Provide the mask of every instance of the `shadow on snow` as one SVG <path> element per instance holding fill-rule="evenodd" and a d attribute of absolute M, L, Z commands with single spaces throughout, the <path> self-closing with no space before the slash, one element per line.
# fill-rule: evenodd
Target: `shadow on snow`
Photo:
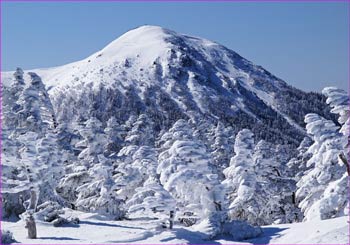
<path fill-rule="evenodd" d="M 81 240 L 79 239 L 67 237 L 39 237 L 36 239 L 45 240 Z"/>
<path fill-rule="evenodd" d="M 243 241 L 246 242 L 252 243 L 256 245 L 261 244 L 269 244 L 272 238 L 276 238 L 281 236 L 280 232 L 284 231 L 285 230 L 289 228 L 285 228 L 267 227 L 262 227 L 262 230 L 263 232 L 259 237 L 251 239 L 245 240 Z"/>
<path fill-rule="evenodd" d="M 114 227 L 121 228 L 132 229 L 145 230 L 142 228 L 135 227 L 129 226 L 119 225 L 115 224 L 111 224 L 100 222 L 83 221 L 80 221 L 80 224 L 92 225 L 97 226 Z"/>

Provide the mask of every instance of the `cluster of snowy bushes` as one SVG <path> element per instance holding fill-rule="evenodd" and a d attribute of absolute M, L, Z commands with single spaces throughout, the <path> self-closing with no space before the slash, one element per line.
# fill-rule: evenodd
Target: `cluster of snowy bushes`
<path fill-rule="evenodd" d="M 3 212 L 5 216 L 19 213 L 15 210 L 18 205 L 23 205 L 28 213 L 36 213 L 35 217 L 48 221 L 60 219 L 60 208 L 64 207 L 101 214 L 117 220 L 127 217 L 153 217 L 164 221 L 168 227 L 173 225 L 174 220 L 188 226 L 193 225 L 211 237 L 225 233 L 241 239 L 258 235 L 262 230 L 252 227 L 274 223 L 288 223 L 317 218 L 324 219 L 344 215 L 348 201 L 346 195 L 347 174 L 345 165 L 340 165 L 339 155 L 347 156 L 348 152 L 343 153 L 348 143 L 349 121 L 349 98 L 345 92 L 335 88 L 327 88 L 323 91 L 334 113 L 338 113 L 340 128 L 333 122 L 315 114 L 306 115 L 305 120 L 308 136 L 301 144 L 296 153 L 289 145 L 275 145 L 263 140 L 258 140 L 249 129 L 240 130 L 234 138 L 234 125 L 226 126 L 219 121 L 215 123 L 195 119 L 178 119 L 169 129 L 163 128 L 158 135 L 154 120 L 146 114 L 133 114 L 123 121 L 123 116 L 112 116 L 105 120 L 96 117 L 80 118 L 72 123 L 57 122 L 48 94 L 40 78 L 34 73 L 23 74 L 22 69 L 17 69 L 12 85 L 4 90 L 3 137 L 2 151 L 3 167 L 3 196 L 6 200 Z M 97 108 L 90 104 L 92 115 Z"/>

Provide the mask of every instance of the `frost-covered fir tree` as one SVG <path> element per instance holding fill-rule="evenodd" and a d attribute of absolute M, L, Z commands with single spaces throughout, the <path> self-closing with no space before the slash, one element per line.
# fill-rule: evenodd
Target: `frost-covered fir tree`
<path fill-rule="evenodd" d="M 322 93 L 326 96 L 327 96 L 327 100 L 326 102 L 330 105 L 332 109 L 331 112 L 334 113 L 339 114 L 338 122 L 342 125 L 340 131 L 344 136 L 343 142 L 344 152 L 348 162 L 349 164 L 350 154 L 350 133 L 349 135 L 350 129 L 350 99 L 348 94 L 343 90 L 333 87 L 327 87 L 323 89 Z"/>
<path fill-rule="evenodd" d="M 332 108 L 331 112 L 334 113 L 339 114 L 338 122 L 340 123 L 341 127 L 340 131 L 343 135 L 342 144 L 343 147 L 342 152 L 339 153 L 339 157 L 338 161 L 340 165 L 345 164 L 347 168 L 347 172 L 344 172 L 342 177 L 338 180 L 336 180 L 329 184 L 320 202 L 319 206 L 323 208 L 323 213 L 330 213 L 332 217 L 336 216 L 347 215 L 349 211 L 349 201 L 347 197 L 348 191 L 348 181 L 350 173 L 350 167 L 349 163 L 350 155 L 350 138 L 349 134 L 350 130 L 350 99 L 348 94 L 343 90 L 333 87 L 328 87 L 323 89 L 322 93 L 327 96 L 327 102 Z"/>
<path fill-rule="evenodd" d="M 85 166 L 89 167 L 93 165 L 94 163 L 98 163 L 98 155 L 103 153 L 105 149 L 107 142 L 107 137 L 103 130 L 101 122 L 97 118 L 93 117 L 84 122 L 82 128 L 79 128 L 79 132 L 83 139 L 75 145 L 80 148 L 81 146 L 82 150 L 78 156 L 78 158 Z"/>
<path fill-rule="evenodd" d="M 3 176 L 6 180 L 9 176 L 8 182 L 4 181 L 5 187 L 8 183 L 11 187 L 10 193 L 18 193 L 26 190 L 30 191 L 31 197 L 27 206 L 30 209 L 35 211 L 37 202 L 41 201 L 58 198 L 53 189 L 57 183 L 56 182 L 60 177 L 62 170 L 60 166 L 61 160 L 58 154 L 59 147 L 52 129 L 55 123 L 51 102 L 47 96 L 47 92 L 40 78 L 34 73 L 28 73 L 30 80 L 24 85 L 23 70 L 17 69 L 14 75 L 15 79 L 13 87 L 20 88 L 15 97 L 17 101 L 12 101 L 6 100 L 6 103 L 12 103 L 6 108 L 11 108 L 15 119 L 12 124 L 4 127 L 5 136 L 8 137 L 3 141 L 13 144 L 10 152 L 3 147 L 4 158 L 11 158 L 11 161 L 5 161 L 4 167 L 5 171 Z M 44 118 L 48 111 L 51 113 L 49 118 Z M 6 188 L 1 191 L 7 192 Z M 38 195 L 41 191 L 41 196 Z"/>
<path fill-rule="evenodd" d="M 113 116 L 107 121 L 107 125 L 104 131 L 107 137 L 107 148 L 105 153 L 108 155 L 115 154 L 117 154 L 122 147 L 124 142 L 124 138 L 125 130 L 123 126 L 118 123 L 117 119 Z"/>
<path fill-rule="evenodd" d="M 220 172 L 224 169 L 228 167 L 230 159 L 230 156 L 232 153 L 231 145 L 229 143 L 229 136 L 227 131 L 223 124 L 219 121 L 214 131 L 213 140 L 214 141 L 211 147 L 212 150 L 211 155 L 213 159 L 214 165 L 217 166 L 218 171 Z"/>
<path fill-rule="evenodd" d="M 260 224 L 259 214 L 260 214 L 264 204 L 264 199 L 261 200 L 261 193 L 258 193 L 257 178 L 253 159 L 254 147 L 255 147 L 254 142 L 253 133 L 247 129 L 243 129 L 236 136 L 234 147 L 235 156 L 231 159 L 229 167 L 224 170 L 225 179 L 222 183 L 226 186 L 229 204 L 228 207 L 228 215 L 231 220 L 242 220 L 247 221 L 252 224 Z"/>
<path fill-rule="evenodd" d="M 306 115 L 305 118 L 307 133 L 311 136 L 314 141 L 313 145 L 308 150 L 313 156 L 307 161 L 307 166 L 314 166 L 306 175 L 301 178 L 297 184 L 298 189 L 296 193 L 297 198 L 301 200 L 299 205 L 305 216 L 304 220 L 321 219 L 325 219 L 338 216 L 343 215 L 346 204 L 346 200 L 334 206 L 330 205 L 335 200 L 330 200 L 325 203 L 324 199 L 328 197 L 326 190 L 330 183 L 340 179 L 344 175 L 345 167 L 338 164 L 338 155 L 343 149 L 343 136 L 338 132 L 338 128 L 332 121 L 327 120 L 316 114 L 311 113 Z"/>
<path fill-rule="evenodd" d="M 64 199 L 71 203 L 73 208 L 75 208 L 75 202 L 78 197 L 77 189 L 90 181 L 89 173 L 89 169 L 93 167 L 94 165 L 99 163 L 98 155 L 103 154 L 105 150 L 107 142 L 107 137 L 103 131 L 102 124 L 97 118 L 93 117 L 88 120 L 83 121 L 78 124 L 74 124 L 78 130 L 75 132 L 79 135 L 71 135 L 72 133 L 66 130 L 63 130 L 67 133 L 66 137 L 76 137 L 74 140 L 70 139 L 70 144 L 74 144 L 73 152 L 77 152 L 77 157 L 70 156 L 68 162 L 65 166 L 65 176 L 61 179 L 59 184 L 56 189 Z"/>
<path fill-rule="evenodd" d="M 174 198 L 164 188 L 160 183 L 156 176 L 150 176 L 145 182 L 142 187 L 136 188 L 136 193 L 127 201 L 128 211 L 129 214 L 136 214 L 148 217 L 154 217 L 162 220 L 167 219 L 171 222 L 170 218 L 171 213 L 175 213 L 176 206 L 176 202 Z"/>
<path fill-rule="evenodd" d="M 154 175 L 157 163 L 157 157 L 156 152 L 154 148 L 149 146 L 141 146 L 131 145 L 125 147 L 119 152 L 118 157 L 117 168 L 113 171 L 115 171 L 114 179 L 118 186 L 119 186 L 118 195 L 126 201 L 131 198 L 135 193 L 136 187 L 141 187 L 148 177 Z"/>
<path fill-rule="evenodd" d="M 75 203 L 77 208 L 85 211 L 96 212 L 105 215 L 110 216 L 117 220 L 125 216 L 125 212 L 121 208 L 122 200 L 118 197 L 117 192 L 118 188 L 114 181 L 112 177 L 113 164 L 111 159 L 106 158 L 101 154 L 97 156 L 98 158 L 98 163 L 92 166 L 88 171 L 89 177 L 89 181 L 77 188 L 78 195 L 77 199 Z"/>
<path fill-rule="evenodd" d="M 129 130 L 125 138 L 125 145 L 119 152 L 117 156 L 118 158 L 115 166 L 113 178 L 119 187 L 118 193 L 123 200 L 126 201 L 132 197 L 135 193 L 135 189 L 143 185 L 146 180 L 149 173 L 147 169 L 149 167 L 154 173 L 154 166 L 150 167 L 155 164 L 156 164 L 156 153 L 154 149 L 153 123 L 146 114 L 141 114 L 136 120 L 131 115 L 126 126 Z"/>
<path fill-rule="evenodd" d="M 312 166 L 307 167 L 307 161 L 311 158 L 312 154 L 308 151 L 309 147 L 312 145 L 312 141 L 309 137 L 305 137 L 300 144 L 297 149 L 297 156 L 294 157 L 289 160 L 287 164 L 289 175 L 290 176 L 294 176 L 294 181 L 298 182 L 302 176 L 306 174 L 306 170 L 307 172 Z"/>
<path fill-rule="evenodd" d="M 128 133 L 125 139 L 126 143 L 126 144 L 133 145 L 154 145 L 154 143 L 155 137 L 154 139 L 153 123 L 149 117 L 145 114 L 141 114 L 133 124 L 131 129 Z"/>
<path fill-rule="evenodd" d="M 161 147 L 162 151 L 159 156 L 159 164 L 156 172 L 160 175 L 160 182 L 164 187 L 177 201 L 177 207 L 180 209 L 177 215 L 180 219 L 184 217 L 187 221 L 190 215 L 194 224 L 198 220 L 202 220 L 208 217 L 212 214 L 222 209 L 222 190 L 219 191 L 220 187 L 217 175 L 212 172 L 212 165 L 210 157 L 204 145 L 192 135 L 192 130 L 188 123 L 183 120 L 178 120 L 168 132 L 163 135 L 161 139 L 163 143 Z"/>
<path fill-rule="evenodd" d="M 262 196 L 263 202 L 264 204 L 260 210 L 260 218 L 263 220 L 264 224 L 279 223 L 290 223 L 298 220 L 300 213 L 293 199 L 293 193 L 295 190 L 295 180 L 291 177 L 288 176 L 286 165 L 289 154 L 285 146 L 278 145 L 276 146 L 261 139 L 255 147 L 253 157 L 257 179 L 257 196 Z"/>
<path fill-rule="evenodd" d="M 20 105 L 18 100 L 20 95 L 21 95 L 25 86 L 24 77 L 23 79 L 24 74 L 23 70 L 21 68 L 17 68 L 15 73 L 14 74 L 14 79 L 10 86 L 9 87 L 5 87 L 3 88 L 2 99 L 2 128 L 13 128 L 18 127 L 20 118 L 18 116 L 17 112 L 22 109 Z"/>
<path fill-rule="evenodd" d="M 37 74 L 29 72 L 28 74 L 31 80 L 29 84 L 25 87 L 23 91 L 19 97 L 18 102 L 21 108 L 21 109 L 18 113 L 22 119 L 26 118 L 26 127 L 30 127 L 33 131 L 37 131 L 38 129 L 42 131 L 47 127 L 56 128 L 57 124 L 53 108 L 50 99 L 43 83 L 41 79 Z"/>

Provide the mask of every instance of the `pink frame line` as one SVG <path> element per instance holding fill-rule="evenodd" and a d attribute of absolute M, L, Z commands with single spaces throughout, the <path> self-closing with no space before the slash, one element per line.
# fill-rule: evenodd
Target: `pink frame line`
<path fill-rule="evenodd" d="M 267 2 L 281 2 L 279 3 L 288 2 L 313 2 L 317 3 L 322 2 L 350 2 L 350 0 L 0 0 L 0 2 L 53 2 L 165 2 L 163 3 L 172 2 L 181 2 L 183 3 L 188 2 L 192 2 L 192 3 L 196 2 L 200 3 L 201 2 L 210 2 L 214 3 L 227 2 L 262 2 L 260 3 Z"/>
<path fill-rule="evenodd" d="M 218 3 L 229 2 L 258 2 L 262 3 L 267 2 L 300 2 L 298 3 L 307 2 L 344 2 L 348 2 L 348 12 L 349 16 L 348 23 L 348 37 L 350 41 L 350 0 L 99 0 L 36 0 L 0 0 L 0 18 L 2 15 L 2 2 L 23 2 L 21 3 L 30 2 L 93 2 L 157 2 L 161 3 L 174 2 L 179 2 L 183 3 L 188 2 L 197 2 L 195 3 L 206 2 Z M 2 85 L 2 29 L 1 18 L 0 21 L 0 79 L 0 137 L 0 149 L 2 149 Z M 2 210 L 2 196 L 0 192 L 0 239 L 2 236 L 1 224 Z M 350 94 L 350 64 L 349 62 L 348 73 L 348 94 Z M 1 155 L 0 156 L 0 191 L 2 187 L 1 177 L 2 175 Z M 349 239 L 348 244 L 350 244 L 350 209 L 349 212 L 348 220 L 349 228 Z M 348 199 L 350 199 L 350 178 L 348 178 Z M 349 42 L 348 51 L 348 60 L 350 60 L 350 44 Z M 35 243 L 31 243 L 29 244 L 23 244 L 26 245 L 40 245 Z M 276 245 L 295 245 L 293 244 L 273 244 Z M 68 243 L 64 245 L 75 245 Z M 299 244 L 302 245 L 312 245 L 310 244 Z M 92 245 L 90 244 L 80 244 L 83 245 Z M 201 244 L 192 244 L 195 245 L 203 245 Z M 118 245 L 122 245 L 122 243 L 118 243 Z M 161 244 L 153 244 L 156 245 L 163 245 Z M 258 245 L 265 245 L 263 244 L 255 244 Z M 344 245 L 342 244 L 334 244 L 337 245 Z M 134 244 L 137 245 L 142 245 L 140 244 Z M 236 243 L 231 243 L 233 245 Z"/>

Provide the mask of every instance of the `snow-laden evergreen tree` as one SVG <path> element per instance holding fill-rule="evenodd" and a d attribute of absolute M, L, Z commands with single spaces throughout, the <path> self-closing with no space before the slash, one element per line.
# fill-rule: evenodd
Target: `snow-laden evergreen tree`
<path fill-rule="evenodd" d="M 348 187 L 348 181 L 350 173 L 350 167 L 349 163 L 350 155 L 350 109 L 350 99 L 348 94 L 343 90 L 333 87 L 328 87 L 323 89 L 322 93 L 327 96 L 327 102 L 332 108 L 331 112 L 339 115 L 338 121 L 341 125 L 340 132 L 343 135 L 342 140 L 342 144 L 343 148 L 339 155 L 338 163 L 341 165 L 345 164 L 348 172 L 344 172 L 341 178 L 330 183 L 324 193 L 323 197 L 320 201 L 319 205 L 322 209 L 323 213 L 328 213 L 328 218 L 331 214 L 331 217 L 343 215 L 347 215 L 349 212 Z"/>
<path fill-rule="evenodd" d="M 56 138 L 52 130 L 55 124 L 55 118 L 53 113 L 52 106 L 40 77 L 33 73 L 28 73 L 31 82 L 24 84 L 23 70 L 17 68 L 13 87 L 20 89 L 15 95 L 16 100 L 11 101 L 6 100 L 6 103 L 11 103 L 7 108 L 12 110 L 12 112 L 15 117 L 11 125 L 4 125 L 4 130 L 6 138 L 4 141 L 10 143 L 11 151 L 6 150 L 7 146 L 3 146 L 3 154 L 5 159 L 11 158 L 3 163 L 5 171 L 3 175 L 5 187 L 9 183 L 10 189 L 4 188 L 2 192 L 18 193 L 30 189 L 31 197 L 27 208 L 35 211 L 37 202 L 46 200 L 57 197 L 53 189 L 62 172 L 60 165 L 62 161 L 58 155 L 59 149 Z M 40 190 L 43 194 L 39 197 Z M 49 111 L 50 116 L 46 117 Z"/>
<path fill-rule="evenodd" d="M 204 145 L 197 139 L 193 135 L 190 125 L 184 120 L 178 120 L 170 130 L 162 136 L 161 140 L 163 143 L 161 147 L 162 151 L 159 156 L 159 164 L 156 172 L 160 175 L 160 182 L 164 187 L 176 200 L 179 211 L 176 217 L 189 221 L 188 217 L 191 217 L 192 222 L 195 223 L 208 217 L 222 209 L 222 192 L 220 184 L 218 180 L 218 176 L 212 172 L 213 168 L 210 157 Z M 191 221 L 188 225 L 192 225 Z"/>
<path fill-rule="evenodd" d="M 18 116 L 17 112 L 22 109 L 18 101 L 19 97 L 22 93 L 25 86 L 24 77 L 23 79 L 24 74 L 23 70 L 21 68 L 17 68 L 15 73 L 14 74 L 14 79 L 9 87 L 5 87 L 3 88 L 2 99 L 2 128 L 11 129 L 13 130 L 15 127 L 19 125 L 19 121 L 20 119 Z"/>
<path fill-rule="evenodd" d="M 344 152 L 345 155 L 349 165 L 350 153 L 350 117 L 350 99 L 348 94 L 343 90 L 333 87 L 327 87 L 323 89 L 322 93 L 326 96 L 327 96 L 327 100 L 326 102 L 330 105 L 332 109 L 331 112 L 339 115 L 338 122 L 342 125 L 340 131 L 344 136 L 343 142 Z"/>
<path fill-rule="evenodd" d="M 19 112 L 21 117 L 26 119 L 26 127 L 30 127 L 33 131 L 44 130 L 48 127 L 55 128 L 57 124 L 52 104 L 49 97 L 44 84 L 39 76 L 35 73 L 29 72 L 28 75 L 30 76 L 31 82 L 25 87 L 18 100 L 19 104 L 22 108 Z"/>
<path fill-rule="evenodd" d="M 285 146 L 278 145 L 276 146 L 263 140 L 258 142 L 255 148 L 253 157 L 255 165 L 255 169 L 257 176 L 257 184 L 259 191 L 257 192 L 265 197 L 264 200 L 265 202 L 261 209 L 260 216 L 264 223 L 264 224 L 279 223 L 290 223 L 299 219 L 300 212 L 295 203 L 293 197 L 293 192 L 295 192 L 295 186 L 296 182 L 293 178 L 288 176 L 286 164 L 288 160 L 289 153 Z"/>
<path fill-rule="evenodd" d="M 126 144 L 133 145 L 154 145 L 154 143 L 155 137 L 154 139 L 153 123 L 149 117 L 145 114 L 141 114 L 133 124 L 131 129 L 128 133 L 125 139 L 126 143 Z"/>
<path fill-rule="evenodd" d="M 176 202 L 174 198 L 164 188 L 160 183 L 156 176 L 150 176 L 145 182 L 142 187 L 136 188 L 136 191 L 132 198 L 127 201 L 128 211 L 129 214 L 138 213 L 142 214 L 138 214 L 146 217 L 154 217 L 158 219 L 170 219 L 170 213 L 175 212 L 176 206 Z"/>
<path fill-rule="evenodd" d="M 110 216 L 117 220 L 125 216 L 125 212 L 121 209 L 122 201 L 118 196 L 117 193 L 118 188 L 112 177 L 113 164 L 111 159 L 106 158 L 101 154 L 97 156 L 98 158 L 98 163 L 94 165 L 88 170 L 89 176 L 89 181 L 77 188 L 78 195 L 77 199 L 75 203 L 77 208 L 85 211 L 96 212 L 105 215 Z"/>
<path fill-rule="evenodd" d="M 68 201 L 75 207 L 75 202 L 78 197 L 77 189 L 89 182 L 89 169 L 100 162 L 98 156 L 104 153 L 108 141 L 102 127 L 102 123 L 97 118 L 93 117 L 76 125 L 78 132 L 80 138 L 70 143 L 75 143 L 74 150 L 79 153 L 77 157 L 70 157 L 68 162 L 65 167 L 65 176 L 61 179 L 57 189 L 61 196 Z"/>
<path fill-rule="evenodd" d="M 344 214 L 344 210 L 346 206 L 346 198 L 344 198 L 343 202 L 331 207 L 329 204 L 330 202 L 334 204 L 333 200 L 327 201 L 327 204 L 324 203 L 327 196 L 326 190 L 331 182 L 341 179 L 345 171 L 345 166 L 340 166 L 338 163 L 338 155 L 343 149 L 343 135 L 338 132 L 338 128 L 332 121 L 327 120 L 316 114 L 311 113 L 306 115 L 305 118 L 307 133 L 311 136 L 314 141 L 313 145 L 308 150 L 313 156 L 307 161 L 307 166 L 314 166 L 306 175 L 301 178 L 297 184 L 298 189 L 296 193 L 297 198 L 301 200 L 299 205 L 305 216 L 304 220 L 321 219 L 325 219 L 338 216 Z"/>
<path fill-rule="evenodd" d="M 118 154 L 119 159 L 117 163 L 117 168 L 115 169 L 115 173 L 114 177 L 115 181 L 119 187 L 118 194 L 122 198 L 126 201 L 131 198 L 135 193 L 136 188 L 142 186 L 149 176 L 154 176 L 155 171 L 157 163 L 157 157 L 156 152 L 154 148 L 149 146 L 143 146 L 139 147 L 134 145 L 124 147 Z"/>
<path fill-rule="evenodd" d="M 132 197 L 135 193 L 135 189 L 142 186 L 150 174 L 154 173 L 157 162 L 157 156 L 154 147 L 153 124 L 147 115 L 141 114 L 136 121 L 133 122 L 132 127 L 125 138 L 125 145 L 119 152 L 117 156 L 118 157 L 114 171 L 115 172 L 114 177 L 115 181 L 119 187 L 118 193 L 123 200 L 126 201 Z"/>
<path fill-rule="evenodd" d="M 230 156 L 232 153 L 232 149 L 230 148 L 234 148 L 229 144 L 229 139 L 230 135 L 228 134 L 228 130 L 224 127 L 223 123 L 219 121 L 214 131 L 213 140 L 214 141 L 211 147 L 212 150 L 211 155 L 213 159 L 214 164 L 217 168 L 219 172 L 223 172 L 221 171 L 229 166 Z"/>
<path fill-rule="evenodd" d="M 107 145 L 106 154 L 109 155 L 113 154 L 117 154 L 122 147 L 124 142 L 124 138 L 125 130 L 123 126 L 118 123 L 117 119 L 113 116 L 107 121 L 107 125 L 104 131 L 107 136 L 107 141 L 108 141 Z"/>
<path fill-rule="evenodd" d="M 306 170 L 307 172 L 312 166 L 307 167 L 307 161 L 311 158 L 312 154 L 308 151 L 309 147 L 312 145 L 312 141 L 309 137 L 305 137 L 300 144 L 297 149 L 297 155 L 289 160 L 287 164 L 289 175 L 290 176 L 294 176 L 294 181 L 298 182 L 302 176 L 306 174 Z"/>
<path fill-rule="evenodd" d="M 98 155 L 103 153 L 107 144 L 107 137 L 103 130 L 101 122 L 97 118 L 93 117 L 88 119 L 79 130 L 79 132 L 83 139 L 75 145 L 76 147 L 80 147 L 83 149 L 78 156 L 78 158 L 84 165 L 88 167 L 93 166 L 93 164 L 98 163 Z"/>
<path fill-rule="evenodd" d="M 243 129 L 236 136 L 234 147 L 235 156 L 231 159 L 230 164 L 231 165 L 224 170 L 225 179 L 223 183 L 226 187 L 229 204 L 228 207 L 228 215 L 231 220 L 245 220 L 252 224 L 257 224 L 261 207 L 260 200 L 257 200 L 256 190 L 257 186 L 256 183 L 257 177 L 255 171 L 253 156 L 254 148 L 255 147 L 254 142 L 253 133 L 247 129 Z"/>
<path fill-rule="evenodd" d="M 57 138 L 55 133 L 51 131 L 48 131 L 43 138 L 38 141 L 36 147 L 38 160 L 44 165 L 48 165 L 47 168 L 50 168 L 49 171 L 46 170 L 42 172 L 40 176 L 43 183 L 40 187 L 40 194 L 39 199 L 41 202 L 50 201 L 55 201 L 63 205 L 63 201 L 56 192 L 55 189 L 58 185 L 61 178 L 64 174 L 63 163 L 66 159 L 66 152 L 62 149 L 60 147 L 57 141 Z"/>

